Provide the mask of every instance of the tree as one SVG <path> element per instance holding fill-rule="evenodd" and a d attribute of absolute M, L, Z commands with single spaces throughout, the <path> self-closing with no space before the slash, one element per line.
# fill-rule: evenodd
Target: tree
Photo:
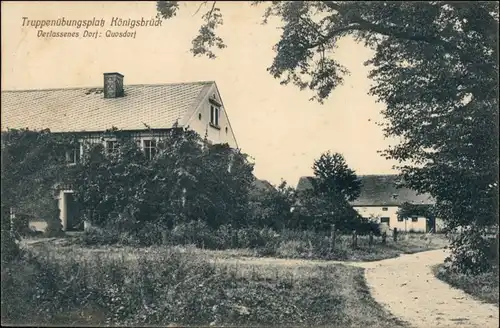
<path fill-rule="evenodd" d="M 249 199 L 249 192 L 254 179 L 253 172 L 253 164 L 249 163 L 246 155 L 239 150 L 230 148 L 228 144 L 219 144 L 211 145 L 207 144 L 203 152 L 201 166 L 202 173 L 199 181 L 196 186 L 188 196 L 187 200 L 189 216 L 192 220 L 203 219 L 212 228 L 217 228 L 222 225 L 226 224 L 230 224 L 234 227 L 242 227 L 248 225 L 247 219 Z"/>
<path fill-rule="evenodd" d="M 280 230 L 284 228 L 298 228 L 292 224 L 292 207 L 294 206 L 296 198 L 295 191 L 292 187 L 288 186 L 287 182 L 283 180 L 279 185 L 274 188 L 268 190 L 264 190 L 252 197 L 251 202 L 250 220 L 255 226 L 262 227 L 271 228 L 276 230 Z"/>
<path fill-rule="evenodd" d="M 377 229 L 359 215 L 348 202 L 355 200 L 360 194 L 361 183 L 358 179 L 354 171 L 348 167 L 343 156 L 338 153 L 325 152 L 314 163 L 313 168 L 315 176 L 311 181 L 312 185 L 312 189 L 299 192 L 299 199 L 300 205 L 292 220 L 296 226 L 307 229 L 313 229 L 321 231 L 328 231 L 333 223 L 338 230 L 349 233 L 353 230 L 363 233 L 371 231 L 377 232 Z"/>
<path fill-rule="evenodd" d="M 434 209 L 432 205 L 422 204 L 414 204 L 406 202 L 399 207 L 397 214 L 399 218 L 406 219 L 415 216 L 423 217 L 428 218 L 435 218 Z"/>
<path fill-rule="evenodd" d="M 399 144 L 381 153 L 400 162 L 400 169 L 407 186 L 421 192 L 429 192 L 436 200 L 436 215 L 443 219 L 451 231 L 461 228 L 451 236 L 453 266 L 461 271 L 487 270 L 489 266 L 471 265 L 478 258 L 485 258 L 480 247 L 482 235 L 487 227 L 498 226 L 498 22 L 498 2 L 489 1 L 467 2 L 433 1 L 407 2 L 327 1 L 276 1 L 270 2 L 256 1 L 267 7 L 263 18 L 276 17 L 282 20 L 282 35 L 275 47 L 276 54 L 268 71 L 283 84 L 292 84 L 315 91 L 315 99 L 321 102 L 340 84 L 347 70 L 335 60 L 335 47 L 340 38 L 349 36 L 373 49 L 375 54 L 366 64 L 372 67 L 369 77 L 375 82 L 370 92 L 387 106 L 383 112 L 386 122 L 381 124 L 386 136 L 401 139 Z M 193 42 L 192 54 L 214 56 L 212 49 L 225 47 L 215 33 L 216 27 L 222 24 L 221 14 L 214 1 L 204 16 L 205 24 Z M 159 1 L 158 6 L 159 15 L 167 19 L 173 17 L 178 9 L 177 1 Z M 475 238 L 462 238 L 465 233 Z"/>
<path fill-rule="evenodd" d="M 332 153 L 328 151 L 328 152 L 322 154 L 319 159 L 315 160 L 313 167 L 314 174 L 316 179 L 313 181 L 315 185 L 315 190 L 319 192 L 335 198 L 340 197 L 348 201 L 352 201 L 359 197 L 361 187 L 361 183 L 353 170 L 349 168 L 342 154 L 338 153 Z"/>

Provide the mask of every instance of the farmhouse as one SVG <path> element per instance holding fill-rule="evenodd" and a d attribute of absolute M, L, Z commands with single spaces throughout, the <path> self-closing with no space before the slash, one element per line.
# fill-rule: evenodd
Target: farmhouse
<path fill-rule="evenodd" d="M 398 175 L 362 175 L 357 177 L 361 180 L 361 189 L 360 196 L 350 204 L 363 217 L 373 219 L 380 223 L 385 224 L 391 229 L 396 228 L 401 231 L 429 232 L 431 231 L 435 232 L 441 229 L 440 219 L 422 217 L 417 215 L 414 215 L 408 218 L 398 218 L 397 214 L 402 204 L 407 203 L 413 204 L 428 205 L 434 204 L 434 200 L 427 194 L 419 194 L 413 190 L 403 187 L 398 186 Z M 300 177 L 297 187 L 297 191 L 312 189 L 313 187 L 312 181 L 314 177 Z"/>
<path fill-rule="evenodd" d="M 136 85 L 124 85 L 124 75 L 116 73 L 104 73 L 102 86 L 94 87 L 36 90 L 2 91 L 1 108 L 1 130 L 26 128 L 33 130 L 49 129 L 55 133 L 76 133 L 80 136 L 81 144 L 74 151 L 66 154 L 68 161 L 75 163 L 81 158 L 83 151 L 83 141 L 102 142 L 107 150 L 112 150 L 116 143 L 115 139 L 106 137 L 105 131 L 114 127 L 130 134 L 149 157 L 155 154 L 156 140 L 175 125 L 180 128 L 190 129 L 205 137 L 209 143 L 226 143 L 233 148 L 239 148 L 219 91 L 214 81 L 183 83 Z M 70 230 L 76 223 L 75 213 L 76 209 L 71 187 L 60 187 L 57 193 L 63 230 Z"/>

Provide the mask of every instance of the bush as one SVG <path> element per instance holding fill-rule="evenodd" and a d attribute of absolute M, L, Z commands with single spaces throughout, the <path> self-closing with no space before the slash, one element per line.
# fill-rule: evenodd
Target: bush
<path fill-rule="evenodd" d="M 120 240 L 120 233 L 111 229 L 106 229 L 95 226 L 90 226 L 83 234 L 81 238 L 82 242 L 87 245 L 108 245 L 117 244 Z"/>
<path fill-rule="evenodd" d="M 451 269 L 458 273 L 474 275 L 490 272 L 493 270 L 494 266 L 497 266 L 498 252 L 498 246 L 496 238 L 489 238 L 485 237 L 483 232 L 472 227 L 469 227 L 458 233 L 448 235 L 451 237 L 451 245 L 453 251 L 450 257 L 446 259 L 446 263 L 451 262 Z"/>

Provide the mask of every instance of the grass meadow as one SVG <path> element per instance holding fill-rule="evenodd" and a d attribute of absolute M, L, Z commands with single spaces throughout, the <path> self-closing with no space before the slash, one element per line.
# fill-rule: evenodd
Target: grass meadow
<path fill-rule="evenodd" d="M 340 327 L 396 327 L 402 324 L 383 310 L 372 298 L 364 280 L 363 269 L 339 264 L 312 266 L 279 267 L 271 265 L 250 265 L 211 260 L 243 256 L 245 251 L 208 251 L 193 247 L 176 247 L 164 246 L 140 248 L 111 246 L 87 247 L 71 243 L 66 239 L 24 244 L 24 255 L 21 260 L 2 267 L 2 324 L 56 325 L 161 326 L 211 325 L 216 326 L 244 325 L 249 326 L 274 326 L 278 325 Z"/>

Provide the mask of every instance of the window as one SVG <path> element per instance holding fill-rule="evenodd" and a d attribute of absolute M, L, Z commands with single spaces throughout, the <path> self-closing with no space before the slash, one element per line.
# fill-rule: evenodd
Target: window
<path fill-rule="evenodd" d="M 214 126 L 218 127 L 219 125 L 219 108 L 215 106 L 212 105 L 211 107 L 210 116 L 210 123 Z"/>
<path fill-rule="evenodd" d="M 398 196 L 397 194 L 393 194 L 392 197 L 393 200 L 397 200 Z"/>
<path fill-rule="evenodd" d="M 202 118 L 202 114 L 200 112 L 198 115 L 199 120 L 203 119 Z"/>
<path fill-rule="evenodd" d="M 380 223 L 386 223 L 388 227 L 389 225 L 390 227 L 390 218 L 388 217 L 381 217 L 380 219 Z"/>
<path fill-rule="evenodd" d="M 399 216 L 398 217 L 397 221 L 399 222 L 403 222 L 404 220 L 404 218 Z"/>
<path fill-rule="evenodd" d="M 110 154 L 116 151 L 118 145 L 116 141 L 108 140 L 110 141 L 106 141 L 106 151 L 109 155 Z"/>
<path fill-rule="evenodd" d="M 156 146 L 156 140 L 144 140 L 144 151 L 147 159 L 151 159 L 155 156 L 157 151 Z"/>
<path fill-rule="evenodd" d="M 388 211 L 388 208 L 387 207 L 383 207 L 382 210 L 383 211 Z"/>
<path fill-rule="evenodd" d="M 81 153 L 80 144 L 78 143 L 74 148 L 66 153 L 67 162 L 71 164 L 75 164 L 79 162 L 80 161 Z"/>
<path fill-rule="evenodd" d="M 412 216 L 412 222 L 418 222 L 418 217 L 416 216 Z"/>

